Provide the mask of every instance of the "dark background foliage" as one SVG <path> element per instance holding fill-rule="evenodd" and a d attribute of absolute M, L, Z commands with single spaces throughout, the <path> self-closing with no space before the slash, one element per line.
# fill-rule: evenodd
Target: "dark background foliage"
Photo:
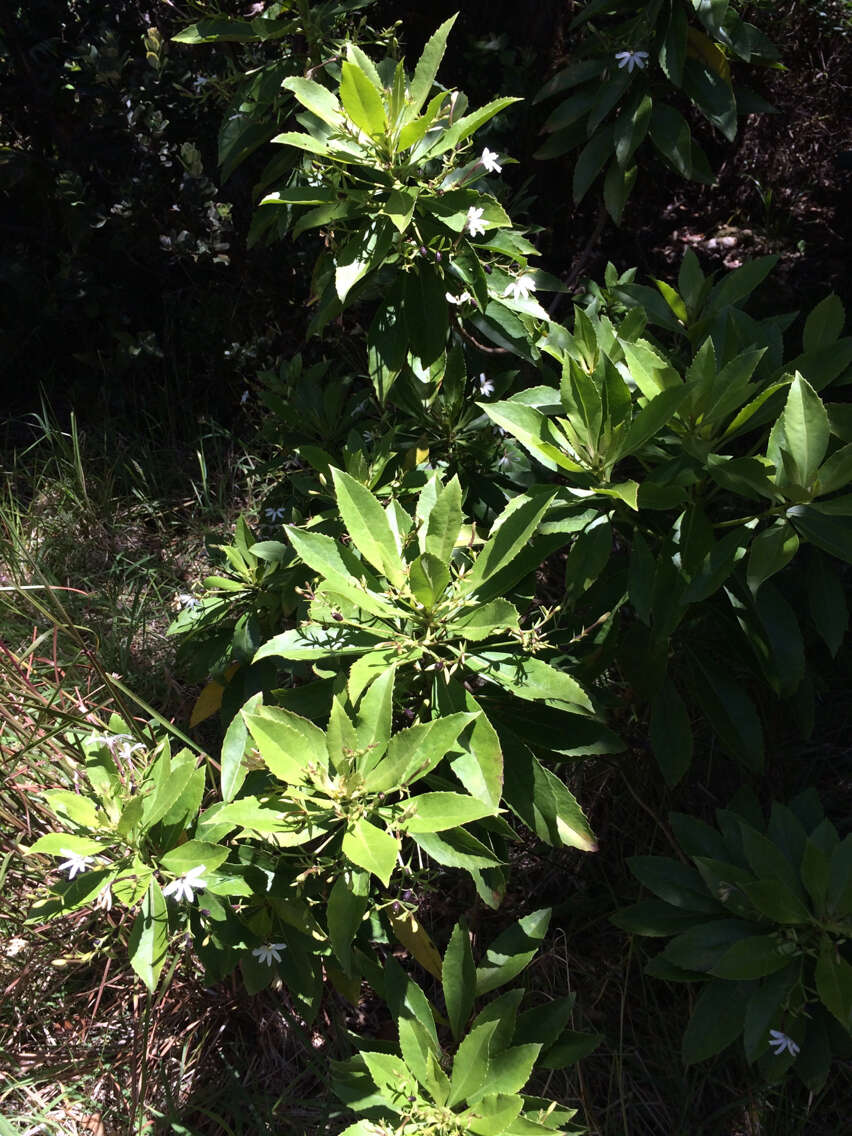
<path fill-rule="evenodd" d="M 34 0 L 26 5 L 0 0 L 0 374 L 6 415 L 23 415 L 37 406 L 40 386 L 58 412 L 73 406 L 88 418 L 153 414 L 177 435 L 201 414 L 229 421 L 245 383 L 260 367 L 300 347 L 305 319 L 299 248 L 245 247 L 255 179 L 267 158 L 257 152 L 223 184 L 217 168 L 217 134 L 234 92 L 237 70 L 273 57 L 282 45 L 193 47 L 168 43 L 177 30 L 212 6 L 193 4 Z M 852 144 L 847 113 L 852 50 L 848 5 L 836 2 L 751 5 L 750 16 L 779 42 L 787 70 L 762 72 L 756 82 L 779 113 L 749 119 L 732 147 L 701 123 L 696 126 L 720 177 L 712 188 L 685 183 L 659 166 L 628 207 L 622 227 L 601 226 L 592 196 L 576 210 L 570 196 L 571 157 L 541 163 L 531 160 L 545 112 L 531 101 L 544 78 L 571 59 L 573 3 L 541 2 L 519 17 L 517 4 L 443 2 L 427 8 L 382 1 L 366 11 L 373 29 L 396 27 L 408 56 L 413 59 L 440 17 L 462 8 L 441 78 L 480 101 L 497 91 L 525 98 L 493 124 L 488 143 L 518 159 L 503 175 L 514 191 L 513 214 L 543 227 L 539 242 L 548 268 L 564 277 L 577 268 L 598 278 L 607 260 L 666 276 L 690 244 L 711 269 L 771 250 L 783 254 L 770 302 L 777 307 L 804 308 L 830 290 L 849 293 L 850 172 L 843 156 Z M 252 6 L 232 1 L 215 9 L 233 15 L 248 15 Z M 146 54 L 144 35 L 157 27 L 162 47 Z"/>

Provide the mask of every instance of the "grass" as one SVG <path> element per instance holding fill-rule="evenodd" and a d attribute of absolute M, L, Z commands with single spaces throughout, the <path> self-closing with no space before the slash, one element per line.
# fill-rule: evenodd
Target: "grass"
<path fill-rule="evenodd" d="M 117 1136 L 145 1133 L 321 1136 L 346 1127 L 324 1072 L 326 1059 L 346 1053 L 348 1029 L 374 1037 L 389 1025 L 382 1008 L 367 1002 L 356 1008 L 329 992 L 315 1027 L 307 1031 L 289 1007 L 285 990 L 272 988 L 251 999 L 235 977 L 209 990 L 191 956 L 184 957 L 153 999 L 146 994 L 125 960 L 126 929 L 115 912 L 79 912 L 62 923 L 30 924 L 25 917 L 42 881 L 17 850 L 45 828 L 39 790 L 74 784 L 75 764 L 63 735 L 72 725 L 102 726 L 111 713 L 185 727 L 198 689 L 176 672 L 172 645 L 165 633 L 176 593 L 189 591 L 208 570 L 211 545 L 227 537 L 239 512 L 256 513 L 273 478 L 264 456 L 237 447 L 226 431 L 205 425 L 194 444 L 167 445 L 143 425 L 138 437 L 81 429 L 73 417 L 62 430 L 44 409 L 8 465 L 0 510 L 0 935 L 0 1133 Z M 818 1100 L 792 1081 L 763 1087 L 735 1051 L 693 1069 L 683 1069 L 679 1047 L 693 992 L 643 976 L 647 941 L 631 941 L 609 923 L 608 916 L 635 893 L 625 860 L 637 850 L 669 852 L 664 817 L 670 807 L 702 808 L 701 802 L 671 798 L 638 749 L 621 759 L 577 764 L 572 788 L 588 807 L 603 850 L 595 857 L 524 844 L 504 910 L 479 913 L 481 942 L 532 906 L 555 906 L 549 944 L 524 977 L 532 998 L 541 1002 L 576 991 L 575 1028 L 605 1035 L 599 1050 L 565 1071 L 541 1074 L 534 1088 L 575 1108 L 593 1136 L 831 1136 L 843 1130 L 852 1093 L 851 1069 L 840 1062 Z M 827 690 L 817 741 L 782 755 L 788 780 L 815 781 L 837 820 L 850 800 L 849 778 L 837 774 L 848 757 L 845 702 Z M 462 890 L 434 895 L 423 916 L 438 941 L 472 897 Z M 709 790 L 724 796 L 717 772 Z M 848 661 L 836 672 L 841 687 Z"/>

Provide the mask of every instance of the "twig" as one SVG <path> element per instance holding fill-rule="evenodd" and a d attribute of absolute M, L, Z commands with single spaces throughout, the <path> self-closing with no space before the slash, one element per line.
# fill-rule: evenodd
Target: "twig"
<path fill-rule="evenodd" d="M 575 287 L 599 241 L 606 225 L 608 216 L 605 204 L 602 200 L 599 207 L 595 225 L 585 245 L 573 261 L 565 283 L 565 292 L 557 293 L 550 309 L 551 316 L 565 294 L 573 292 Z"/>
<path fill-rule="evenodd" d="M 485 345 L 480 342 L 469 332 L 465 329 L 459 321 L 453 320 L 454 326 L 461 336 L 479 350 L 487 354 L 502 355 L 512 354 L 508 349 L 499 347 L 490 347 Z"/>

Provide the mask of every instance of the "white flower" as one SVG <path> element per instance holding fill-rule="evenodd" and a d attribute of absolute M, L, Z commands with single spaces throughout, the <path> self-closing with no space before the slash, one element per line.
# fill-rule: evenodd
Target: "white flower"
<path fill-rule="evenodd" d="M 88 743 L 96 743 L 106 745 L 115 760 L 123 760 L 129 762 L 134 752 L 147 750 L 142 743 L 134 743 L 132 735 L 125 734 L 117 735 L 93 735 L 88 739 Z"/>
<path fill-rule="evenodd" d="M 95 900 L 95 906 L 98 908 L 108 912 L 112 909 L 113 901 L 110 882 L 108 882 L 101 890 Z"/>
<path fill-rule="evenodd" d="M 286 948 L 286 944 L 282 943 L 272 943 L 253 949 L 251 953 L 255 957 L 262 963 L 272 967 L 273 960 L 278 964 L 281 960 L 280 951 Z"/>
<path fill-rule="evenodd" d="M 207 887 L 206 881 L 200 878 L 202 874 L 207 868 L 203 865 L 198 865 L 177 878 L 164 888 L 162 894 L 166 896 L 174 896 L 179 901 L 192 902 L 195 897 L 192 889 L 203 890 Z"/>
<path fill-rule="evenodd" d="M 478 380 L 480 391 L 483 396 L 491 396 L 494 392 L 494 382 L 486 377 L 485 373 L 480 373 Z"/>
<path fill-rule="evenodd" d="M 496 152 L 490 151 L 486 146 L 483 150 L 480 161 L 485 170 L 490 173 L 500 173 L 503 167 L 498 163 L 497 159 L 499 155 Z"/>
<path fill-rule="evenodd" d="M 93 861 L 93 857 L 89 856 L 85 856 L 64 848 L 60 848 L 60 854 L 69 858 L 58 866 L 58 870 L 63 870 L 68 869 L 69 876 L 69 880 L 73 879 L 77 874 L 80 874 L 88 870 L 88 865 Z"/>
<path fill-rule="evenodd" d="M 775 1055 L 779 1056 L 786 1050 L 795 1058 L 800 1052 L 800 1046 L 788 1036 L 782 1032 L 777 1030 L 770 1030 L 769 1037 L 769 1043 L 772 1048 Z"/>
<path fill-rule="evenodd" d="M 182 609 L 191 609 L 199 606 L 200 600 L 196 597 L 190 594 L 182 593 L 177 595 L 176 600 Z"/>
<path fill-rule="evenodd" d="M 240 400 L 240 405 L 244 405 L 248 402 L 250 395 L 247 389 L 243 391 Z"/>
<path fill-rule="evenodd" d="M 505 296 L 511 295 L 516 301 L 528 299 L 531 293 L 536 290 L 536 286 L 534 278 L 528 275 L 523 275 L 509 283 L 503 294 Z"/>
<path fill-rule="evenodd" d="M 648 53 L 644 51 L 623 51 L 616 53 L 615 57 L 618 62 L 619 69 L 627 68 L 630 74 L 636 67 L 640 69 L 645 68 L 648 57 Z"/>
<path fill-rule="evenodd" d="M 286 509 L 282 505 L 281 507 L 271 508 L 265 508 L 265 516 L 272 522 L 275 522 L 279 520 L 283 520 L 286 514 Z"/>
<path fill-rule="evenodd" d="M 449 292 L 445 293 L 445 298 L 447 302 L 456 305 L 460 305 L 473 300 L 473 298 L 468 291 L 464 290 L 458 297 Z"/>
<path fill-rule="evenodd" d="M 471 206 L 467 213 L 467 219 L 466 223 L 470 234 L 473 237 L 486 232 L 485 227 L 482 223 L 484 209 L 479 207 Z"/>

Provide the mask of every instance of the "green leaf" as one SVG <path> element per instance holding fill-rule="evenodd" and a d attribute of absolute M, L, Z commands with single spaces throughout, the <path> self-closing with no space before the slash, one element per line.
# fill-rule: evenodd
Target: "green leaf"
<path fill-rule="evenodd" d="M 372 767 L 365 777 L 365 787 L 370 793 L 389 792 L 412 784 L 434 768 L 456 744 L 461 732 L 475 719 L 476 715 L 462 712 L 440 717 L 426 723 L 414 725 L 398 732 L 391 738 L 386 756 Z"/>
<path fill-rule="evenodd" d="M 358 931 L 369 904 L 369 877 L 360 872 L 350 870 L 346 870 L 336 880 L 329 895 L 326 912 L 329 939 L 333 951 L 346 974 L 352 974 L 352 942 Z"/>
<path fill-rule="evenodd" d="M 500 632 L 504 633 L 509 630 L 518 631 L 520 617 L 516 608 L 507 599 L 496 599 L 470 609 L 466 609 L 447 626 L 452 633 L 467 641 L 474 642 L 485 640 Z"/>
<path fill-rule="evenodd" d="M 577 681 L 570 675 L 551 666 L 538 658 L 490 651 L 469 660 L 470 669 L 487 679 L 498 684 L 526 701 L 544 701 L 552 705 L 565 705 L 578 706 L 589 711 L 594 710 L 590 698 Z"/>
<path fill-rule="evenodd" d="M 677 934 L 694 925 L 698 916 L 694 913 L 676 908 L 658 899 L 648 899 L 621 910 L 609 919 L 613 924 L 628 933 L 651 937 L 666 937 Z"/>
<path fill-rule="evenodd" d="M 406 1065 L 415 1075 L 420 1083 L 433 1095 L 449 1088 L 448 1081 L 444 1086 L 435 1072 L 436 1054 L 429 1033 L 420 1021 L 414 1016 L 398 1018 L 399 1047 Z"/>
<path fill-rule="evenodd" d="M 829 856 L 819 847 L 813 835 L 806 841 L 801 866 L 801 877 L 813 904 L 815 910 L 819 916 L 824 915 L 829 878 Z"/>
<path fill-rule="evenodd" d="M 696 692 L 703 709 L 725 750 L 751 770 L 756 772 L 762 770 L 764 758 L 763 732 L 759 716 L 751 699 L 738 682 L 728 674 L 717 668 L 701 667 L 704 680 L 697 685 Z"/>
<path fill-rule="evenodd" d="M 653 751 L 667 784 L 672 787 L 680 781 L 691 765 L 693 750 L 693 737 L 689 715 L 685 704 L 677 689 L 670 679 L 666 679 L 665 683 L 652 702 L 650 722 L 650 738 Z"/>
<path fill-rule="evenodd" d="M 369 589 L 369 575 L 366 566 L 359 561 L 352 552 L 325 535 L 307 530 L 299 530 L 285 525 L 287 534 L 298 554 L 307 564 L 326 579 L 334 591 L 374 615 L 393 617 L 396 613 L 393 607 Z M 255 660 L 273 652 L 266 643 L 255 656 Z"/>
<path fill-rule="evenodd" d="M 430 93 L 446 49 L 447 38 L 457 18 L 457 13 L 445 21 L 429 39 L 415 68 L 409 90 L 410 101 L 407 117 L 412 118 L 419 113 Z"/>
<path fill-rule="evenodd" d="M 414 842 L 438 863 L 448 867 L 461 868 L 471 871 L 485 869 L 499 866 L 500 861 L 489 848 L 465 829 L 457 828 L 446 831 L 439 835 L 434 833 L 417 834 L 413 836 Z"/>
<path fill-rule="evenodd" d="M 410 833 L 428 833 L 437 832 L 471 822 L 493 813 L 488 803 L 466 795 L 450 792 L 428 792 L 414 797 L 406 806 L 415 810 L 413 816 L 405 822 L 405 829 Z"/>
<path fill-rule="evenodd" d="M 347 116 L 359 128 L 374 138 L 382 136 L 386 130 L 387 122 L 385 110 L 380 92 L 357 64 L 346 60 L 341 64 L 340 98 Z"/>
<path fill-rule="evenodd" d="M 221 792 L 223 801 L 228 802 L 232 801 L 244 782 L 247 771 L 244 758 L 248 745 L 248 733 L 246 723 L 241 712 L 236 712 L 227 729 L 222 743 L 220 777 Z M 242 709 L 249 713 L 256 712 L 262 698 L 262 694 L 256 694 L 249 699 Z"/>
<path fill-rule="evenodd" d="M 786 971 L 777 972 L 761 983 L 753 992 L 749 998 L 745 1016 L 743 1032 L 743 1042 L 747 1061 L 751 1063 L 768 1050 L 769 1030 L 776 1018 L 788 994 L 795 968 L 789 966 Z"/>
<path fill-rule="evenodd" d="M 817 992 L 823 1004 L 848 1032 L 852 1032 L 852 966 L 842 958 L 836 946 L 828 937 L 824 936 L 821 942 L 815 973 Z"/>
<path fill-rule="evenodd" d="M 421 526 L 419 536 L 421 552 L 427 552 L 441 563 L 449 565 L 463 522 L 461 485 L 455 474 L 448 483 L 439 489 L 427 517 L 425 524 Z"/>
<path fill-rule="evenodd" d="M 829 879 L 827 891 L 827 908 L 830 914 L 836 917 L 845 917 L 852 914 L 852 835 L 848 835 L 833 851 L 829 867 Z"/>
<path fill-rule="evenodd" d="M 299 102 L 314 115 L 333 128 L 338 129 L 342 128 L 344 120 L 339 102 L 332 92 L 315 81 L 300 77 L 291 76 L 284 79 L 282 83 L 282 88 L 292 91 Z"/>
<path fill-rule="evenodd" d="M 621 112 L 614 125 L 614 148 L 617 161 L 621 168 L 626 170 L 629 166 L 634 154 L 646 136 L 650 121 L 652 106 L 652 98 L 646 94 L 639 99 L 638 103 L 634 101 Z"/>
<path fill-rule="evenodd" d="M 439 598 L 443 595 L 450 581 L 450 572 L 445 563 L 428 553 L 423 553 L 412 561 L 409 567 L 409 586 L 416 600 L 424 606 L 427 610 L 431 611 Z"/>
<path fill-rule="evenodd" d="M 406 231 L 412 219 L 419 192 L 418 188 L 401 186 L 393 189 L 390 194 L 387 202 L 382 209 L 383 214 L 389 218 L 396 229 L 402 234 Z"/>
<path fill-rule="evenodd" d="M 542 908 L 520 919 L 500 934 L 487 950 L 483 963 L 476 971 L 476 996 L 479 997 L 511 981 L 528 966 L 541 946 L 550 923 L 551 908 Z"/>
<path fill-rule="evenodd" d="M 207 872 L 213 872 L 227 859 L 228 849 L 216 844 L 199 840 L 189 840 L 160 857 L 160 867 L 177 876 L 183 875 L 194 868 L 203 866 Z"/>
<path fill-rule="evenodd" d="M 799 534 L 820 549 L 848 563 L 852 563 L 852 528 L 847 517 L 831 515 L 818 506 L 797 505 L 787 509 L 787 516 Z"/>
<path fill-rule="evenodd" d="M 334 626 L 326 628 L 316 624 L 306 624 L 299 628 L 295 628 L 274 637 L 262 646 L 253 658 L 255 662 L 267 657 L 278 657 L 287 659 L 308 661 L 332 658 L 336 656 L 363 655 L 375 648 L 379 642 L 387 640 L 387 630 L 378 629 L 374 632 Z"/>
<path fill-rule="evenodd" d="M 386 668 L 370 685 L 359 701 L 356 723 L 356 731 L 359 748 L 369 752 L 372 763 L 385 753 L 391 736 L 393 708 L 393 697 L 395 677 L 395 667 Z"/>
<path fill-rule="evenodd" d="M 635 416 L 619 449 L 619 456 L 624 457 L 641 449 L 665 425 L 673 418 L 688 392 L 687 386 L 673 386 L 662 391 L 647 401 L 646 405 L 641 408 Z"/>
<path fill-rule="evenodd" d="M 691 911 L 720 914 L 722 910 L 719 903 L 712 897 L 698 872 L 693 868 L 668 858 L 655 856 L 635 856 L 628 859 L 630 870 L 639 881 L 662 900 L 676 907 Z"/>
<path fill-rule="evenodd" d="M 624 171 L 614 159 L 609 165 L 604 181 L 603 190 L 604 202 L 607 210 L 616 224 L 620 224 L 627 201 L 637 178 L 637 169 L 636 165 Z"/>
<path fill-rule="evenodd" d="M 559 434 L 558 429 L 545 415 L 535 408 L 519 402 L 508 400 L 500 402 L 480 404 L 482 409 L 498 426 L 512 434 L 530 453 L 548 469 L 562 468 L 573 472 L 581 468 L 567 453 L 567 440 Z"/>
<path fill-rule="evenodd" d="M 461 1037 L 473 1007 L 475 996 L 476 969 L 471 949 L 469 932 L 463 922 L 458 922 L 454 928 L 442 963 L 442 984 L 448 1018 L 453 1036 L 457 1040 Z"/>
<path fill-rule="evenodd" d="M 247 727 L 258 747 L 261 757 L 273 776 L 286 783 L 298 783 L 306 779 L 305 767 L 311 763 L 322 769 L 328 769 L 328 756 L 325 734 L 312 722 L 283 708 L 261 706 L 256 711 L 243 714 Z"/>
<path fill-rule="evenodd" d="M 602 515 L 594 519 L 577 537 L 571 547 L 565 562 L 565 602 L 569 604 L 574 603 L 589 589 L 602 573 L 609 560 L 613 544 L 613 529 L 608 517 Z"/>
<path fill-rule="evenodd" d="M 810 487 L 827 451 L 830 434 L 828 415 L 819 396 L 801 374 L 797 373 L 790 387 L 783 412 L 770 433 L 767 456 L 776 468 L 776 482 L 779 487 L 795 486 L 806 489 Z"/>
<path fill-rule="evenodd" d="M 489 1067 L 489 1056 L 493 1036 L 500 1023 L 491 1021 L 474 1028 L 462 1041 L 455 1056 L 451 1081 L 451 1091 L 447 1103 L 450 1108 L 468 1099 L 486 1084 Z"/>
<path fill-rule="evenodd" d="M 527 747 L 512 737 L 504 737 L 504 799 L 512 810 L 541 840 L 556 847 L 561 845 L 575 847 L 583 851 L 594 852 L 598 847 L 596 839 L 587 819 L 575 797 L 555 774 L 544 767 Z"/>
<path fill-rule="evenodd" d="M 776 265 L 779 258 L 774 254 L 748 261 L 740 267 L 724 276 L 712 291 L 706 314 L 719 312 L 726 307 L 734 305 L 751 296 Z"/>
<path fill-rule="evenodd" d="M 749 589 L 755 596 L 763 582 L 782 569 L 795 555 L 799 547 L 799 538 L 788 521 L 778 517 L 769 527 L 764 529 L 752 540 L 749 553 L 746 578 Z"/>
<path fill-rule="evenodd" d="M 542 1069 L 561 1069 L 573 1064 L 594 1052 L 606 1040 L 603 1034 L 591 1034 L 578 1031 L 566 1030 L 557 1043 L 545 1052 L 543 1056 L 538 1059 L 537 1066 Z"/>
<path fill-rule="evenodd" d="M 289 19 L 265 19 L 249 20 L 218 18 L 200 20 L 190 25 L 172 37 L 172 42 L 194 45 L 218 42 L 248 43 L 254 41 L 276 39 L 294 30 L 293 21 Z"/>
<path fill-rule="evenodd" d="M 62 832 L 45 834 L 36 840 L 34 844 L 26 849 L 26 854 L 63 855 L 67 852 L 82 856 L 91 856 L 104 852 L 108 846 L 101 841 L 69 833 Z"/>
<path fill-rule="evenodd" d="M 675 289 L 665 282 L 652 276 L 654 283 L 670 309 L 675 316 L 684 326 L 688 321 L 687 311 L 684 302 Z"/>
<path fill-rule="evenodd" d="M 751 903 L 758 912 L 774 922 L 784 924 L 804 924 L 810 922 L 811 914 L 800 898 L 779 880 L 771 879 L 757 881 L 740 885 Z"/>
<path fill-rule="evenodd" d="M 852 478 L 852 444 L 847 444 L 832 454 L 818 470 L 817 477 L 816 496 L 823 496 L 848 486 Z"/>
<path fill-rule="evenodd" d="M 503 109 L 521 100 L 515 97 L 501 97 L 486 104 L 482 107 L 458 120 L 455 124 L 447 128 L 419 157 L 423 158 L 427 157 L 432 158 L 436 157 L 448 150 L 456 148 L 472 134 Z"/>
<path fill-rule="evenodd" d="M 673 4 L 670 9 L 668 24 L 665 36 L 660 45 L 659 52 L 659 63 L 667 78 L 677 87 L 682 86 L 684 65 L 687 52 L 688 21 L 684 7 L 679 4 Z"/>
<path fill-rule="evenodd" d="M 803 333 L 803 346 L 806 353 L 827 347 L 836 342 L 842 333 L 845 320 L 844 306 L 838 296 L 832 293 L 825 297 L 809 314 L 805 322 Z"/>
<path fill-rule="evenodd" d="M 542 1047 L 540 1044 L 526 1044 L 508 1048 L 496 1053 L 492 1052 L 488 1068 L 487 1084 L 476 1093 L 467 1095 L 468 1101 L 475 1105 L 486 1092 L 491 1093 L 515 1094 L 523 1089 L 530 1077 Z"/>
<path fill-rule="evenodd" d="M 344 835 L 342 845 L 343 854 L 353 863 L 377 876 L 385 886 L 389 885 L 400 847 L 399 840 L 386 831 L 361 818 Z"/>
<path fill-rule="evenodd" d="M 600 129 L 589 141 L 578 156 L 573 175 L 573 196 L 575 204 L 579 204 L 603 168 L 613 151 L 613 128 L 611 124 Z"/>
<path fill-rule="evenodd" d="M 512 1123 L 519 1115 L 524 1105 L 522 1096 L 491 1093 L 490 1084 L 488 1093 L 478 1097 L 475 1105 L 459 1115 L 458 1120 L 464 1126 L 463 1131 L 472 1133 L 476 1136 L 495 1136 L 512 1131 L 514 1127 Z M 541 1130 L 547 1132 L 546 1127 Z"/>
<path fill-rule="evenodd" d="M 529 497 L 522 495 L 514 499 L 494 523 L 492 534 L 480 552 L 469 574 L 464 578 L 463 593 L 477 592 L 481 596 L 483 588 L 497 573 L 508 567 L 525 548 L 548 509 L 555 490 Z"/>
<path fill-rule="evenodd" d="M 410 1071 L 399 1057 L 393 1054 L 362 1050 L 359 1056 L 368 1067 L 371 1078 L 381 1093 L 384 1103 L 391 1106 L 395 1112 L 400 1111 L 397 1102 L 416 1093 L 417 1085 Z"/>
<path fill-rule="evenodd" d="M 405 578 L 405 573 L 401 560 L 401 551 L 387 515 L 378 501 L 368 489 L 348 474 L 332 468 L 336 496 L 342 519 L 353 542 L 364 557 L 376 568 L 383 572 L 395 587 L 401 587 Z"/>
<path fill-rule="evenodd" d="M 712 973 L 717 977 L 730 980 L 751 980 L 764 977 L 787 967 L 790 963 L 795 946 L 779 940 L 778 935 L 751 935 L 732 945 L 712 969 Z"/>
<path fill-rule="evenodd" d="M 431 265 L 420 263 L 416 271 L 410 271 L 405 275 L 403 283 L 403 299 L 405 320 L 411 351 L 427 367 L 438 359 L 445 351 L 449 325 L 448 306 L 445 297 L 445 284 L 442 276 Z"/>
<path fill-rule="evenodd" d="M 503 758 L 499 738 L 495 729 L 484 714 L 480 713 L 475 720 L 470 733 L 466 735 L 465 746 L 461 753 L 453 757 L 450 763 L 452 770 L 469 794 L 491 805 L 494 812 L 499 806 L 503 783 Z M 465 692 L 465 704 L 472 713 L 480 710 L 473 696 Z"/>
<path fill-rule="evenodd" d="M 650 136 L 655 146 L 681 176 L 690 179 L 694 177 L 692 136 L 687 122 L 679 112 L 669 105 L 655 102 L 652 109 L 650 124 Z"/>
<path fill-rule="evenodd" d="M 817 553 L 811 558 L 807 575 L 807 587 L 809 608 L 815 627 L 833 656 L 837 655 L 847 630 L 849 617 L 845 590 L 836 572 L 821 554 Z"/>
<path fill-rule="evenodd" d="M 723 918 L 696 924 L 676 936 L 665 949 L 662 956 L 669 962 L 685 970 L 696 971 L 710 971 L 735 943 L 747 937 L 750 929 L 744 921 L 737 919 Z"/>
<path fill-rule="evenodd" d="M 709 1058 L 722 1051 L 739 1036 L 743 1028 L 747 1002 L 745 998 L 742 984 L 717 979 L 705 985 L 698 997 L 693 1013 L 685 1031 L 682 1044 L 682 1057 L 685 1064 L 690 1065 Z"/>
<path fill-rule="evenodd" d="M 154 991 L 165 960 L 168 947 L 168 914 L 165 900 L 157 882 L 151 879 L 139 912 L 131 928 L 128 944 L 128 955 L 131 966 L 150 992 Z"/>

